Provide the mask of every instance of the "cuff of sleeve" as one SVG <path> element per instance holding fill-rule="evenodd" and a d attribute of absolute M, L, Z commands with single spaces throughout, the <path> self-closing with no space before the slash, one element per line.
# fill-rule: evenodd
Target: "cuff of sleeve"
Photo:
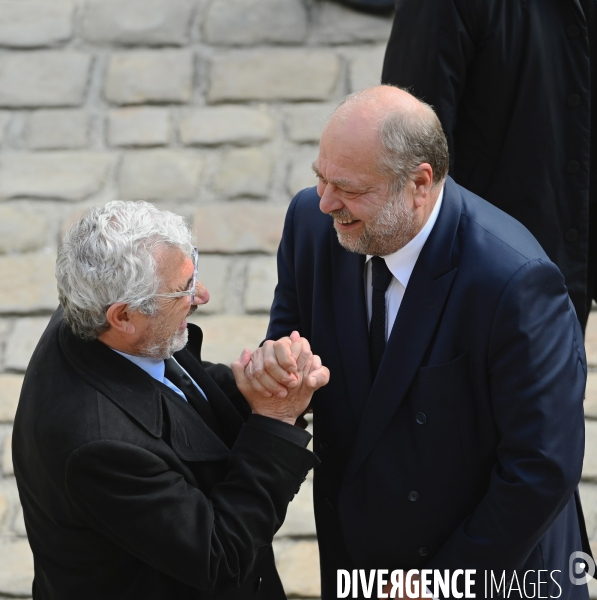
<path fill-rule="evenodd" d="M 283 438 L 298 445 L 303 448 L 306 448 L 312 437 L 308 432 L 304 430 L 279 420 L 256 414 L 251 414 L 246 422 L 253 426 Z"/>

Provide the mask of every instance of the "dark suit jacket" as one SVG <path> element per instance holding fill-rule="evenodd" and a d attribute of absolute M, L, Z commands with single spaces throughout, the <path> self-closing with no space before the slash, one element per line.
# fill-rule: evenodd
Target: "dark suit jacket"
<path fill-rule="evenodd" d="M 398 568 L 477 569 L 477 582 L 482 581 L 482 570 L 506 571 L 532 569 L 561 570 L 562 598 L 587 598 L 586 586 L 571 586 L 567 572 L 570 552 L 582 549 L 579 516 L 573 495 L 581 474 L 584 445 L 583 399 L 586 369 L 582 334 L 560 273 L 528 231 L 514 219 L 447 179 L 439 217 L 413 270 L 375 382 L 371 384 L 363 270 L 365 257 L 345 250 L 338 243 L 330 217 L 320 212 L 315 187 L 300 192 L 290 204 L 278 257 L 278 280 L 267 338 L 276 339 L 297 328 L 331 371 L 330 384 L 314 395 L 314 449 L 323 461 L 314 474 L 315 510 L 321 554 L 323 599 L 335 598 L 336 568 Z M 557 597 L 558 589 L 552 582 L 549 593 Z"/>
<path fill-rule="evenodd" d="M 98 341 L 84 342 L 74 337 L 58 310 L 43 335 L 28 367 L 14 424 L 13 453 L 15 473 L 35 563 L 34 597 L 38 600 L 150 600 L 286 598 L 274 565 L 271 542 L 284 518 L 288 505 L 317 458 L 303 447 L 260 428 L 250 416 L 247 424 L 227 397 L 242 403 L 229 368 L 200 362 L 201 330 L 189 324 L 189 345 L 175 356 L 205 391 L 223 433 L 216 437 L 192 406 L 123 357 Z"/>
<path fill-rule="evenodd" d="M 597 202 L 596 172 L 592 177 L 589 191 L 589 169 L 596 166 L 597 152 L 590 153 L 590 124 L 597 116 L 591 109 L 591 68 L 586 20 L 579 0 L 396 0 L 396 13 L 383 68 L 382 81 L 408 88 L 412 93 L 434 106 L 447 135 L 451 160 L 450 174 L 457 182 L 516 218 L 530 230 L 562 272 L 581 323 L 586 319 L 586 286 L 589 239 L 589 201 Z"/>

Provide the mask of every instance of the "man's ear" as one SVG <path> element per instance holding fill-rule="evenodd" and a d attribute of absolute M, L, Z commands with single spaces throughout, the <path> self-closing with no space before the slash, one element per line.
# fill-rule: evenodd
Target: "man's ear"
<path fill-rule="evenodd" d="M 118 302 L 111 305 L 107 310 L 106 317 L 111 329 L 118 333 L 131 335 L 135 333 L 136 329 L 132 316 L 132 312 L 130 309 L 128 304 L 122 302 Z"/>
<path fill-rule="evenodd" d="M 427 163 L 423 163 L 418 166 L 416 172 L 410 177 L 414 185 L 413 200 L 416 207 L 418 208 L 424 205 L 429 198 L 429 196 L 433 182 L 433 171 L 431 165 Z"/>

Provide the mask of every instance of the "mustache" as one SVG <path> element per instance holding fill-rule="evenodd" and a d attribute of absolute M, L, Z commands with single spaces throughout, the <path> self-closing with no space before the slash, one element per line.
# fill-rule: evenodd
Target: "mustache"
<path fill-rule="evenodd" d="M 337 210 L 331 211 L 328 213 L 333 219 L 344 220 L 357 220 L 348 208 L 344 207 L 344 208 Z"/>

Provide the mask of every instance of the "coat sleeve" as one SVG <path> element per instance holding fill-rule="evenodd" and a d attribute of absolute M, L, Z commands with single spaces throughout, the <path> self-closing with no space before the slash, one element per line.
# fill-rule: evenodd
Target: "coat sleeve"
<path fill-rule="evenodd" d="M 69 496 L 75 508 L 92 527 L 144 562 L 181 581 L 202 590 L 212 590 L 216 584 L 240 585 L 272 542 L 272 538 L 284 519 L 287 507 L 309 470 L 317 460 L 311 451 L 245 423 L 228 459 L 228 472 L 225 479 L 213 487 L 208 495 L 190 484 L 161 457 L 139 446 L 118 441 L 104 440 L 89 442 L 73 452 L 67 464 L 66 483 Z"/>
<path fill-rule="evenodd" d="M 298 203 L 304 191 L 296 195 L 290 205 L 286 215 L 282 238 L 277 252 L 277 264 L 278 282 L 275 289 L 274 298 L 270 314 L 270 320 L 266 336 L 267 340 L 276 340 L 288 335 L 295 329 L 302 335 L 308 335 L 301 323 L 298 296 L 296 285 L 294 239 L 294 218 Z"/>
<path fill-rule="evenodd" d="M 476 46 L 482 34 L 483 24 L 482 11 L 479 7 L 480 0 L 397 0 L 393 27 L 386 51 L 381 82 L 406 88 L 417 97 L 434 107 L 442 124 L 448 140 L 452 172 L 454 168 L 454 132 L 456 127 L 458 108 L 466 83 L 468 69 L 475 56 Z"/>
<path fill-rule="evenodd" d="M 581 477 L 584 448 L 584 426 L 583 401 L 586 379 L 586 364 L 581 331 L 560 273 L 552 263 L 538 259 L 526 263 L 511 278 L 504 291 L 494 318 L 488 355 L 489 392 L 500 439 L 488 490 L 472 514 L 464 520 L 429 564 L 429 568 L 440 569 L 471 568 L 510 572 L 522 568 L 529 555 L 571 497 Z"/>

